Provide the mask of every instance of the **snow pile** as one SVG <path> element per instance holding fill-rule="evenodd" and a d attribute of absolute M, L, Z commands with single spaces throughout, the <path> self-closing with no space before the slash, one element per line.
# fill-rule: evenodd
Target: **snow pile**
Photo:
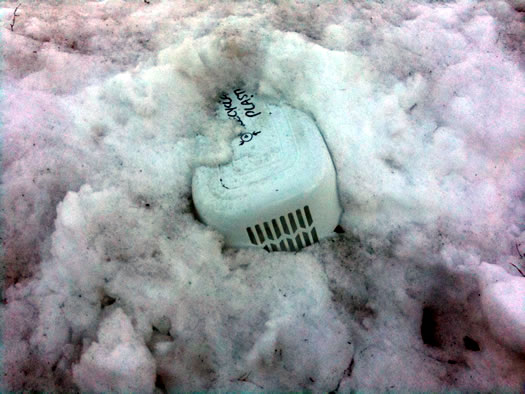
<path fill-rule="evenodd" d="M 101 324 L 99 331 L 99 342 L 92 343 L 82 356 L 79 364 L 73 367 L 73 374 L 76 382 L 83 391 L 98 392 L 145 392 L 150 391 L 155 379 L 155 361 L 143 342 L 142 338 L 137 336 L 128 317 L 123 313 L 121 309 L 117 309 L 112 315 L 107 317 Z"/>
<path fill-rule="evenodd" d="M 85 391 L 302 390 L 476 390 L 519 389 L 525 380 L 523 294 L 525 220 L 524 155 L 525 94 L 524 33 L 520 1 L 399 2 L 350 4 L 339 2 L 125 2 L 111 0 L 55 5 L 40 3 L 20 6 L 14 28 L 2 33 L 3 249 L 4 271 L 3 390 Z M 234 122 L 218 120 L 214 110 L 222 92 L 238 87 L 288 103 L 315 120 L 332 154 L 338 177 L 338 188 L 344 212 L 340 223 L 346 232 L 296 253 L 224 249 L 221 235 L 197 221 L 191 199 L 192 169 L 199 165 L 213 166 L 231 160 L 230 140 L 240 131 Z M 1 20 L 8 27 L 16 4 L 5 3 Z"/>

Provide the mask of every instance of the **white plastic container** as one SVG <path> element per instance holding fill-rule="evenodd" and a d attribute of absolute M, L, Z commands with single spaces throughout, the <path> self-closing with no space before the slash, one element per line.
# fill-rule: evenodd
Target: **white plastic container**
<path fill-rule="evenodd" d="M 234 154 L 232 162 L 218 167 L 200 167 L 195 170 L 192 187 L 194 204 L 201 220 L 223 234 L 227 245 L 234 247 L 260 246 L 269 251 L 296 251 L 334 233 L 342 212 L 337 195 L 335 170 L 329 153 L 320 133 L 312 119 L 304 113 L 282 104 L 278 105 L 262 97 L 255 100 L 253 95 L 248 95 L 241 88 L 222 95 L 217 115 L 240 123 L 245 131 L 232 142 Z"/>

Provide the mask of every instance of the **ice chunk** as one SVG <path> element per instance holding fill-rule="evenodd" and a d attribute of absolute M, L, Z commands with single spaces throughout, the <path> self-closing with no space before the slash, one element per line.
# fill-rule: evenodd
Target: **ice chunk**
<path fill-rule="evenodd" d="M 492 333 L 499 342 L 517 352 L 525 353 L 525 278 L 521 277 L 516 277 L 502 273 L 503 269 L 499 267 L 495 268 L 484 262 L 482 266 L 485 272 L 485 278 L 491 275 L 493 278 L 490 284 L 486 278 L 482 280 L 482 307 Z"/>

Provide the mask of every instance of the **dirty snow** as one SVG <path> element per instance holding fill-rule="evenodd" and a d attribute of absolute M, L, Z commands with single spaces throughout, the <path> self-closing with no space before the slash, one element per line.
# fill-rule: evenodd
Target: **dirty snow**
<path fill-rule="evenodd" d="M 214 2 L 170 1 L 128 2 L 108 0 L 80 2 L 22 2 L 11 32 L 15 2 L 3 2 L 1 14 L 2 229 L 4 289 L 2 308 L 2 391 L 26 390 L 108 392 L 155 392 L 190 390 L 266 391 L 311 389 L 315 391 L 386 390 L 520 390 L 525 382 L 525 144 L 524 1 L 302 1 Z M 197 221 L 191 199 L 192 170 L 197 166 L 222 164 L 231 159 L 229 140 L 235 137 L 237 126 L 214 116 L 219 94 L 236 86 L 285 102 L 313 117 L 330 149 L 337 172 L 339 195 L 343 208 L 342 233 L 296 253 L 226 249 L 220 234 Z"/>

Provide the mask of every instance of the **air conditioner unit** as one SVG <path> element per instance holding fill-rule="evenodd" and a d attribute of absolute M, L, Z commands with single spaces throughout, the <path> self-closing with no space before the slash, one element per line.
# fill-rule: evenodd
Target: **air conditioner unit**
<path fill-rule="evenodd" d="M 342 212 L 338 199 L 334 166 L 322 136 L 313 120 L 306 114 L 285 104 L 276 103 L 265 97 L 254 98 L 254 94 L 248 94 L 242 89 L 236 89 L 230 92 L 222 94 L 218 106 L 218 116 L 239 123 L 244 130 L 233 142 L 233 161 L 216 167 L 197 167 L 194 173 L 192 185 L 193 200 L 200 219 L 224 235 L 226 245 L 233 247 L 262 247 L 268 251 L 296 251 L 333 234 Z"/>

